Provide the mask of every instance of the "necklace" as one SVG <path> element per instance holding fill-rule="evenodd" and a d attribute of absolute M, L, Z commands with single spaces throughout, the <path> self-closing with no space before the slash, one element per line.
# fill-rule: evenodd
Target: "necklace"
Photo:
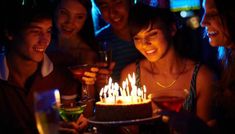
<path fill-rule="evenodd" d="M 173 86 L 181 75 L 181 73 L 182 75 L 186 67 L 186 63 L 185 62 L 183 70 L 179 73 L 175 79 L 176 80 L 174 80 L 170 83 L 168 85 L 164 85 L 157 81 L 156 84 L 159 86 L 163 88 L 168 88 Z M 151 67 L 153 71 L 152 65 L 151 63 Z"/>
<path fill-rule="evenodd" d="M 166 85 L 161 84 L 160 82 L 156 82 L 157 85 L 163 88 L 168 88 L 174 85 L 177 80 L 176 78 L 175 80 L 173 80 L 170 84 Z"/>

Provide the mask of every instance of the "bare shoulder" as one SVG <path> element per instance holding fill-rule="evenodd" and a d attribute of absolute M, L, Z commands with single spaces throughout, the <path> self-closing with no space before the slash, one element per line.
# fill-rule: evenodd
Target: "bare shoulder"
<path fill-rule="evenodd" d="M 215 78 L 215 73 L 209 68 L 205 65 L 203 64 L 201 64 L 199 69 L 197 77 L 197 81 L 200 80 L 204 81 L 204 80 L 208 79 Z M 188 63 L 187 63 L 189 66 L 189 70 L 194 70 L 196 64 L 199 64 L 193 61 L 189 60 L 188 59 Z"/>
<path fill-rule="evenodd" d="M 200 78 L 200 80 L 206 80 L 209 79 L 207 80 L 213 79 L 211 80 L 216 80 L 216 76 L 214 72 L 205 65 L 201 65 L 201 66 L 198 73 L 198 78 Z"/>
<path fill-rule="evenodd" d="M 197 88 L 198 92 L 202 91 L 205 92 L 205 91 L 209 92 L 213 92 L 214 86 L 215 88 L 215 83 L 217 82 L 217 78 L 214 72 L 205 65 L 201 65 L 201 66 L 198 73 L 197 78 Z"/>
<path fill-rule="evenodd" d="M 196 77 L 196 83 L 197 91 L 209 89 L 213 88 L 217 80 L 216 74 L 208 67 L 206 65 L 202 64 L 201 64 Z M 190 70 L 194 71 L 195 66 L 197 63 L 193 61 L 188 60 L 190 61 L 188 61 L 189 69 Z"/>

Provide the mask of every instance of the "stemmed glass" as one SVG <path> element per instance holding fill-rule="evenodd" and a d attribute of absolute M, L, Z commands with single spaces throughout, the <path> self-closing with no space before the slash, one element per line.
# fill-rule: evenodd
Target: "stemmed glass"
<path fill-rule="evenodd" d="M 166 89 L 168 90 L 158 90 L 156 94 L 157 95 L 153 97 L 152 100 L 157 106 L 157 107 L 161 109 L 165 109 L 177 112 L 179 112 L 184 102 L 184 101 L 188 94 L 188 90 L 187 89 L 181 90 L 175 90 L 169 89 L 171 90 Z"/>
<path fill-rule="evenodd" d="M 156 104 L 158 108 L 163 109 L 169 110 L 172 111 L 179 112 L 181 109 L 185 100 L 189 93 L 187 89 L 181 89 L 177 90 L 171 89 L 167 89 L 163 90 L 158 90 L 156 94 L 152 99 L 152 101 Z M 170 134 L 174 134 L 177 133 L 175 129 L 171 127 L 169 127 Z M 163 122 L 167 122 L 166 120 L 170 119 L 169 118 L 168 116 L 163 115 L 162 118 Z M 164 117 L 166 118 L 163 118 Z"/>
<path fill-rule="evenodd" d="M 75 78 L 79 79 L 82 83 L 82 100 L 86 100 L 90 99 L 89 93 L 88 90 L 89 86 L 86 84 L 84 80 L 82 80 L 82 76 L 83 77 L 85 72 L 89 72 L 93 66 L 94 68 L 95 66 L 96 65 L 83 64 L 82 65 L 78 65 L 69 67 L 69 69 L 73 74 Z"/>
<path fill-rule="evenodd" d="M 107 84 L 108 82 L 109 76 L 110 75 L 106 73 L 110 71 L 109 68 L 112 61 L 112 51 L 110 45 L 109 47 L 106 41 L 104 41 L 102 45 L 102 47 L 98 52 L 98 61 L 99 69 L 103 71 L 99 71 L 102 72 L 107 72 L 105 73 L 99 73 L 102 74 L 97 77 L 100 80 L 98 81 L 103 81 L 103 84 Z"/>
<path fill-rule="evenodd" d="M 82 101 L 78 101 L 80 102 L 76 102 L 65 104 L 61 104 L 58 108 L 59 114 L 61 118 L 62 119 L 66 122 L 70 122 L 74 121 L 76 122 L 77 120 L 83 112 L 85 110 L 86 106 L 86 104 Z"/>
<path fill-rule="evenodd" d="M 108 64 L 107 65 L 107 69 L 108 68 L 112 60 L 112 52 L 111 48 L 107 42 L 105 40 L 102 45 L 102 48 L 99 52 L 98 50 L 99 57 L 98 61 L 104 63 Z"/>

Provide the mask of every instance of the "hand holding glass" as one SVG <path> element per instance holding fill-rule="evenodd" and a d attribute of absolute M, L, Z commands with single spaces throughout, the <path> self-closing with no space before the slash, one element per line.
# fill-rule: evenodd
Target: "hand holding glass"
<path fill-rule="evenodd" d="M 85 100 L 90 98 L 89 94 L 88 93 L 88 85 L 87 85 L 85 80 L 81 79 L 85 76 L 85 72 L 91 72 L 91 68 L 95 67 L 95 65 L 84 64 L 82 65 L 78 65 L 70 67 L 69 68 L 69 69 L 73 74 L 75 78 L 79 79 L 82 83 L 82 100 Z"/>

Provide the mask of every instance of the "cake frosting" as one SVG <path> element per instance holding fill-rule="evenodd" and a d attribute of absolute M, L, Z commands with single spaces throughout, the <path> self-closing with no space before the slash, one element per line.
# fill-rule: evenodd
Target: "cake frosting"
<path fill-rule="evenodd" d="M 150 117 L 152 116 L 152 112 L 151 101 L 149 100 L 144 100 L 146 101 L 135 103 L 129 103 L 131 104 L 123 103 L 119 103 L 113 104 L 105 103 L 100 101 L 96 103 L 96 110 L 95 114 L 96 116 L 96 120 L 101 121 L 119 121 L 128 120 L 145 118 Z"/>
<path fill-rule="evenodd" d="M 137 87 L 135 83 L 135 75 L 133 72 L 133 75 L 128 75 L 128 78 L 122 83 L 122 87 L 121 87 L 116 83 L 112 83 L 112 79 L 110 78 L 108 83 L 105 87 L 101 89 L 100 94 L 100 101 L 96 103 L 95 116 L 96 120 L 101 121 L 119 121 L 137 119 L 145 118 L 150 117 L 152 116 L 152 112 L 151 99 L 146 97 L 146 87 L 144 86 L 140 88 Z"/>

